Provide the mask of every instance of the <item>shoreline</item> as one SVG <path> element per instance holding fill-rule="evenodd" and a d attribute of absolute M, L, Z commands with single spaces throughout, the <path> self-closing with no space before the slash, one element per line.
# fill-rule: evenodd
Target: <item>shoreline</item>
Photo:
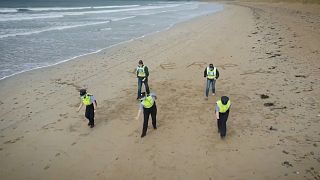
<path fill-rule="evenodd" d="M 126 41 L 120 42 L 116 44 L 103 48 L 93 52 L 87 53 L 80 55 L 75 56 L 58 62 L 50 65 L 38 67 L 28 70 L 21 71 L 13 74 L 11 75 L 6 76 L 2 78 L 0 78 L 0 81 L 13 76 L 21 74 L 27 72 L 39 69 L 45 68 L 49 68 L 53 66 L 59 65 L 63 63 L 65 63 L 69 61 L 75 60 L 75 59 L 87 56 L 94 54 L 96 54 L 106 50 L 117 46 L 120 45 L 137 40 L 148 36 L 153 35 L 160 32 L 165 31 L 169 29 L 173 26 L 176 24 L 174 24 L 162 30 L 160 30 L 146 34 L 136 38 L 131 39 Z M 189 21 L 188 19 L 187 21 Z M 179 24 L 178 22 L 177 24 Z"/>
<path fill-rule="evenodd" d="M 252 3 L 226 4 L 223 11 L 195 18 L 175 25 L 170 29 L 93 54 L 50 68 L 40 69 L 0 81 L 0 92 L 3 97 L 0 101 L 0 174 L 6 179 L 168 179 L 294 179 L 315 179 L 319 173 L 319 130 L 320 85 L 318 81 L 320 69 L 318 60 L 320 56 L 319 13 L 312 14 L 307 7 L 297 12 L 294 6 Z M 150 121 L 147 136 L 141 139 L 142 119 L 134 120 L 139 105 L 135 99 L 137 86 L 134 70 L 140 58 L 150 69 L 149 84 L 151 91 L 157 93 L 158 129 L 152 130 Z M 88 128 L 83 112 L 79 113 L 75 112 L 79 102 L 79 94 L 77 90 L 81 87 L 87 87 L 99 102 L 96 117 L 96 126 L 92 129 Z M 218 134 L 213 112 L 216 100 L 223 95 L 229 96 L 233 104 L 229 115 L 226 140 L 221 140 Z M 210 62 L 219 69 L 220 77 L 216 84 L 217 90 L 216 96 L 210 96 L 208 101 L 204 100 L 204 92 L 205 80 L 202 72 Z"/>
<path fill-rule="evenodd" d="M 68 62 L 78 58 L 83 57 L 101 52 L 106 50 L 117 46 L 123 44 L 133 41 L 149 36 L 153 35 L 160 32 L 169 30 L 169 29 L 178 24 L 183 23 L 188 21 L 192 21 L 193 19 L 208 15 L 208 14 L 204 14 L 193 18 L 178 22 L 174 23 L 163 29 L 158 30 L 153 32 L 148 33 L 141 36 L 137 37 L 124 41 L 108 46 L 97 50 L 92 52 L 86 53 L 69 58 L 60 61 L 52 64 L 38 67 L 33 68 L 28 70 L 24 70 L 14 73 L 10 75 L 5 76 L 1 78 L 0 77 L 0 81 L 11 77 L 17 75 L 27 72 L 39 69 L 46 68 L 54 66 Z M 223 6 L 222 9 L 218 9 L 210 13 L 209 14 L 213 14 L 223 10 Z M 213 4 L 220 5 L 222 4 L 216 3 Z"/>

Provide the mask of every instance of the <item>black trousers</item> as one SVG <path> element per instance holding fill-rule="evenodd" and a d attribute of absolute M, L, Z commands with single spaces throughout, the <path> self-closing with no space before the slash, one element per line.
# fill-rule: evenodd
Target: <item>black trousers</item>
<path fill-rule="evenodd" d="M 226 129 L 226 124 L 228 117 L 229 113 L 229 109 L 227 112 L 223 113 L 219 113 L 219 119 L 217 120 L 218 130 L 220 132 L 220 136 L 223 137 L 227 136 L 226 135 L 227 127 Z"/>
<path fill-rule="evenodd" d="M 153 128 L 156 129 L 157 125 L 156 127 L 156 120 L 157 110 L 156 103 L 154 103 L 154 105 L 150 108 L 145 108 L 143 109 L 144 117 L 143 128 L 142 135 L 146 135 L 147 130 L 148 126 L 148 122 L 150 114 L 151 114 Z"/>
<path fill-rule="evenodd" d="M 89 125 L 94 125 L 94 107 L 93 103 L 87 106 L 86 107 L 85 116 L 89 121 Z"/>
<path fill-rule="evenodd" d="M 148 77 L 147 79 L 146 77 L 144 82 L 142 81 L 144 78 L 140 78 L 139 76 L 138 81 L 138 92 L 137 97 L 140 98 L 142 89 L 142 84 L 146 85 L 145 86 L 146 92 L 148 94 L 150 94 L 150 92 L 148 84 Z"/>

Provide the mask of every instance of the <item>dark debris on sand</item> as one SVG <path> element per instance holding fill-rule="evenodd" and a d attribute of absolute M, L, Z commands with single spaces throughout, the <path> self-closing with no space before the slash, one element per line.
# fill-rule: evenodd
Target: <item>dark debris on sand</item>
<path fill-rule="evenodd" d="M 264 94 L 261 94 L 260 97 L 261 99 L 265 99 L 269 98 L 269 96 Z"/>
<path fill-rule="evenodd" d="M 285 161 L 281 164 L 284 166 L 289 167 L 293 167 L 293 166 L 290 162 L 286 161 Z"/>
<path fill-rule="evenodd" d="M 265 104 L 263 105 L 267 107 L 274 106 L 274 103 L 269 103 L 271 102 L 267 103 L 263 103 Z"/>

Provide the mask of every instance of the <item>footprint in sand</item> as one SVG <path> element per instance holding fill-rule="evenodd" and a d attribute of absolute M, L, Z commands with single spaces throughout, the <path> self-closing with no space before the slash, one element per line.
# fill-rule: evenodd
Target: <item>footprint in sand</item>
<path fill-rule="evenodd" d="M 45 130 L 50 129 L 55 127 L 53 125 L 57 123 L 55 122 L 51 122 L 53 123 L 49 123 L 41 127 L 43 128 L 40 129 L 47 129 Z"/>
<path fill-rule="evenodd" d="M 128 136 L 128 137 L 135 136 L 136 136 L 140 133 L 139 129 L 134 130 L 132 133 L 131 132 Z"/>
<path fill-rule="evenodd" d="M 155 157 L 155 155 L 153 154 L 151 154 L 148 159 L 151 160 L 153 160 Z"/>
<path fill-rule="evenodd" d="M 68 118 L 68 113 L 64 113 L 66 114 L 59 114 L 60 117 L 64 118 Z"/>
<path fill-rule="evenodd" d="M 76 132 L 77 130 L 74 125 L 70 125 L 69 127 L 69 131 L 72 132 Z"/>
<path fill-rule="evenodd" d="M 78 107 L 79 104 L 77 103 L 75 104 L 68 104 L 69 107 Z"/>
<path fill-rule="evenodd" d="M 50 165 L 47 165 L 42 169 L 46 170 L 50 168 Z"/>
<path fill-rule="evenodd" d="M 84 133 L 82 134 L 78 135 L 84 137 L 85 137 L 89 135 L 91 133 Z"/>
<path fill-rule="evenodd" d="M 15 139 L 6 141 L 6 142 L 3 143 L 5 144 L 11 144 L 15 143 L 20 140 L 24 138 L 24 136 L 20 136 L 22 137 L 19 137 Z"/>

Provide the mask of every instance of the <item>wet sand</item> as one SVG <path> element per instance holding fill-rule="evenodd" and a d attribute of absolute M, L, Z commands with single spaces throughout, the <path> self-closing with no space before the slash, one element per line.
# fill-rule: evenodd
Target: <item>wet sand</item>
<path fill-rule="evenodd" d="M 254 179 L 320 179 L 320 124 L 320 83 L 320 9 L 319 5 L 311 5 L 276 3 L 226 3 L 224 11 L 179 24 L 166 31 L 162 32 L 108 49 L 99 53 L 83 57 L 57 66 L 31 71 L 0 81 L 0 128 L 0 179 L 143 179 Z M 141 140 L 142 118 L 134 120 L 138 109 L 136 98 L 137 82 L 134 71 L 139 59 L 143 60 L 150 70 L 149 86 L 158 96 L 158 130 L 153 130 L 150 121 L 147 136 Z M 227 126 L 227 136 L 225 140 L 221 140 L 218 134 L 214 114 L 214 102 L 222 95 L 228 95 L 233 103 Z M 79 87 L 87 87 L 97 100 L 96 126 L 90 130 L 84 117 L 84 111 L 76 113 L 79 102 Z M 217 83 L 217 94 L 204 101 L 205 80 L 202 72 L 209 63 L 213 63 L 220 70 L 220 77 Z"/>

